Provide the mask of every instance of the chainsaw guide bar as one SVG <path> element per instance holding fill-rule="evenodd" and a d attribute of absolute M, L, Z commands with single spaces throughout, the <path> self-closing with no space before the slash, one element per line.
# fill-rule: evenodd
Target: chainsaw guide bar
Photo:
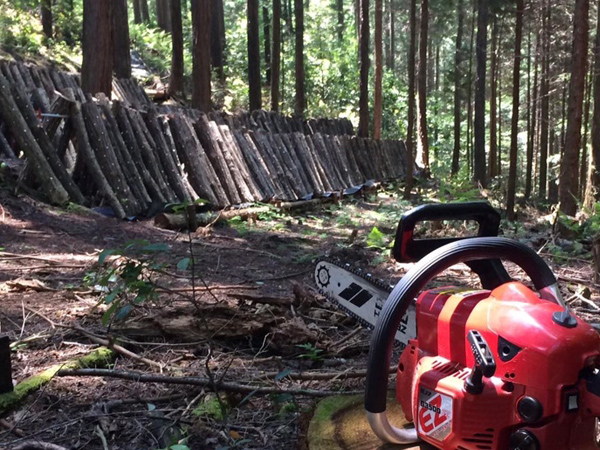
<path fill-rule="evenodd" d="M 325 258 L 318 261 L 315 267 L 314 277 L 319 292 L 327 298 L 330 302 L 363 325 L 370 329 L 374 328 L 382 308 L 392 290 L 393 286 L 375 278 L 361 269 L 351 268 L 349 264 L 345 264 L 339 261 Z M 401 322 L 395 337 L 404 349 L 410 339 L 414 339 L 417 335 L 415 302 L 413 302 Z"/>

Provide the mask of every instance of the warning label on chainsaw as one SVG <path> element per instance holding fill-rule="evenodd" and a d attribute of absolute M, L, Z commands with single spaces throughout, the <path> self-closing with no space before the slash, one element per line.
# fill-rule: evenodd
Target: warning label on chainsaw
<path fill-rule="evenodd" d="M 417 422 L 418 432 L 439 441 L 443 441 L 450 433 L 452 428 L 452 399 L 451 397 L 423 387 L 419 387 L 418 405 L 417 412 Z"/>

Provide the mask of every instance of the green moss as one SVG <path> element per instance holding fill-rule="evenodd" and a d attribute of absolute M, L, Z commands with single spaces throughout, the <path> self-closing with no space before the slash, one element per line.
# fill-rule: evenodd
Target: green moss
<path fill-rule="evenodd" d="M 225 397 L 221 397 L 221 401 L 214 395 L 210 394 L 205 397 L 203 402 L 197 407 L 193 410 L 193 414 L 199 417 L 209 417 L 220 421 L 225 419 L 229 405 Z"/>
<path fill-rule="evenodd" d="M 114 355 L 113 351 L 105 347 L 101 347 L 80 358 L 68 361 L 62 364 L 53 366 L 38 374 L 30 376 L 16 385 L 13 392 L 0 395 L 0 414 L 7 412 L 18 404 L 29 394 L 39 389 L 50 381 L 59 370 L 95 367 L 105 367 L 112 362 Z"/>

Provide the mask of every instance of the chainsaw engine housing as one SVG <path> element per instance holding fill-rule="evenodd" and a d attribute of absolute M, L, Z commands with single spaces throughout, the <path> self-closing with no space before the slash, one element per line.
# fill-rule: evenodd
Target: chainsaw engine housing
<path fill-rule="evenodd" d="M 408 420 L 414 423 L 419 437 L 439 448 L 463 450 L 487 449 L 492 450 L 516 449 L 523 450 L 597 450 L 595 439 L 596 417 L 600 416 L 600 375 L 595 367 L 600 367 L 600 336 L 590 325 L 568 314 L 565 319 L 563 307 L 543 299 L 521 283 L 508 282 L 492 290 L 467 290 L 453 287 L 439 288 L 423 292 L 418 298 L 416 306 L 417 339 L 411 340 L 403 353 L 398 366 L 397 397 Z"/>

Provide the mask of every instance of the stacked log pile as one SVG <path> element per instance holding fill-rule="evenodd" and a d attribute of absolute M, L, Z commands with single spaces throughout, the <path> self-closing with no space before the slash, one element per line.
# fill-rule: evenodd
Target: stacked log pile
<path fill-rule="evenodd" d="M 155 106 L 128 81 L 120 84 L 123 92 L 120 99 L 110 101 L 101 95 L 96 98 L 82 94 L 76 77 L 16 64 L 2 64 L 0 69 L 0 153 L 9 158 L 22 151 L 27 163 L 25 180 L 34 188 L 39 188 L 51 202 L 60 204 L 67 201 L 91 205 L 107 203 L 118 218 L 140 215 L 156 204 L 192 202 L 201 197 L 217 208 L 247 202 L 303 199 L 309 195 L 342 190 L 372 179 L 381 180 L 404 177 L 406 169 L 406 151 L 402 141 L 380 141 L 355 137 L 350 123 L 346 120 L 302 120 L 260 111 L 235 115 L 216 113 L 205 114 L 191 109 L 170 109 Z M 36 71 L 38 79 L 57 80 L 47 88 L 25 80 L 25 74 Z"/>

